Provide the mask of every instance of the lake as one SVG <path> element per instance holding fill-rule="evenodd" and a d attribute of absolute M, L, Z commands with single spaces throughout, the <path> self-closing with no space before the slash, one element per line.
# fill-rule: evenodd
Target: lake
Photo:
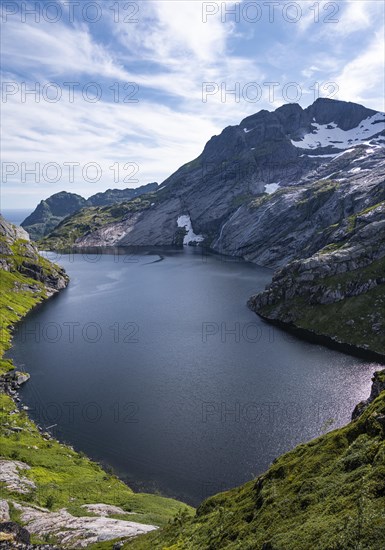
<path fill-rule="evenodd" d="M 21 390 L 22 403 L 30 407 L 30 414 L 42 428 L 111 468 L 134 489 L 149 492 L 155 491 L 196 505 L 209 495 L 240 484 L 263 472 L 276 457 L 298 444 L 348 422 L 355 404 L 369 395 L 372 374 L 380 366 L 299 339 L 265 323 L 247 308 L 246 301 L 251 294 L 264 288 L 271 278 L 272 271 L 239 260 L 205 253 L 193 246 L 179 250 L 146 250 L 133 254 L 126 249 L 112 249 L 103 254 L 48 255 L 64 266 L 72 280 L 68 288 L 30 313 L 17 329 L 12 350 L 8 353 L 18 366 L 31 373 L 31 379 Z"/>

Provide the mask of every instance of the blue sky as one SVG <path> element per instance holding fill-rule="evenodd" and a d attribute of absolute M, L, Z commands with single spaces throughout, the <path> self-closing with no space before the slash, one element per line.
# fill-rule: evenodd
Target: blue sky
<path fill-rule="evenodd" d="M 246 116 L 262 109 L 270 110 L 296 99 L 305 108 L 319 95 L 357 102 L 378 110 L 384 110 L 384 3 L 378 0 L 314 1 L 233 2 L 169 1 L 75 1 L 7 2 L 2 0 L 2 208 L 32 208 L 42 199 L 58 191 L 65 190 L 88 196 L 111 187 L 134 187 L 152 181 L 161 182 L 181 165 L 198 156 L 208 139 L 230 124 L 237 124 Z M 37 87 L 37 96 L 22 92 Z M 25 13 L 25 5 L 36 12 Z"/>

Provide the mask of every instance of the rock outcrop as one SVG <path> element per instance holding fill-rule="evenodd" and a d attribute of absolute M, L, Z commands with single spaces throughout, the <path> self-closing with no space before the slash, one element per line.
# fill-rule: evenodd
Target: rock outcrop
<path fill-rule="evenodd" d="M 46 295 L 50 296 L 65 288 L 69 280 L 64 270 L 60 267 L 44 259 L 40 254 L 36 246 L 31 242 L 28 234 L 23 228 L 17 227 L 9 223 L 0 215 L 0 269 L 10 273 L 20 274 L 43 285 Z M 34 289 L 33 285 L 26 285 L 30 287 L 33 292 Z"/>
<path fill-rule="evenodd" d="M 385 371 L 378 371 L 374 373 L 372 380 L 372 384 L 370 396 L 364 401 L 362 401 L 358 404 L 356 406 L 352 414 L 352 420 L 355 420 L 361 416 L 373 401 L 379 397 L 381 393 L 385 391 Z"/>
<path fill-rule="evenodd" d="M 30 506 L 26 506 L 14 503 L 14 507 L 20 514 L 20 519 L 29 532 L 41 538 L 48 535 L 58 541 L 61 547 L 70 549 L 85 548 L 91 544 L 121 538 L 127 539 L 156 530 L 157 527 L 130 521 L 114 519 L 102 516 L 94 517 L 85 516 L 79 517 L 74 516 L 64 509 L 54 512 L 40 508 Z"/>
<path fill-rule="evenodd" d="M 30 466 L 20 461 L 0 460 L 0 482 L 4 483 L 6 487 L 9 491 L 24 494 L 31 492 L 31 490 L 36 489 L 36 485 L 22 474 L 22 471 L 30 470 Z"/>
<path fill-rule="evenodd" d="M 290 262 L 274 274 L 272 282 L 264 292 L 250 298 L 248 304 L 251 309 L 267 320 L 279 324 L 284 327 L 299 329 L 298 334 L 324 338 L 324 343 L 329 343 L 345 350 L 367 356 L 371 355 L 375 359 L 385 362 L 385 200 L 368 208 L 345 220 L 331 230 L 335 240 L 308 258 Z"/>

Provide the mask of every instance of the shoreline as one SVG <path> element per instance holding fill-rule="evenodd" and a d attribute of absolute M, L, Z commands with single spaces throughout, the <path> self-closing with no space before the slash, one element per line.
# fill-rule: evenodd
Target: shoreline
<path fill-rule="evenodd" d="M 385 354 L 382 354 L 373 350 L 367 349 L 333 339 L 332 337 L 314 332 L 310 330 L 299 327 L 294 324 L 290 324 L 280 320 L 269 318 L 251 308 L 250 309 L 264 321 L 269 324 L 276 326 L 300 339 L 313 344 L 319 344 L 329 349 L 331 349 L 362 359 L 380 363 L 381 365 L 385 365 Z"/>

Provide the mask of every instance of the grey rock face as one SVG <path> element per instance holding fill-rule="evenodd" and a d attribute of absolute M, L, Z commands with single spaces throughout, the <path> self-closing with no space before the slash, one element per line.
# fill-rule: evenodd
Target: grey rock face
<path fill-rule="evenodd" d="M 9 491 L 24 494 L 28 494 L 31 490 L 36 489 L 35 483 L 22 475 L 22 470 L 26 470 L 30 469 L 30 466 L 20 461 L 0 460 L 0 481 L 4 483 L 6 487 Z"/>
<path fill-rule="evenodd" d="M 0 500 L 0 523 L 7 522 L 10 520 L 9 507 L 8 502 L 5 500 Z"/>
<path fill-rule="evenodd" d="M 275 267 L 304 254 L 310 256 L 328 240 L 321 231 L 360 211 L 366 202 L 370 207 L 372 199 L 380 200 L 383 171 L 381 164 L 382 147 L 385 143 L 385 115 L 356 104 L 324 99 L 320 99 L 305 110 L 296 104 L 285 105 L 272 112 L 263 110 L 245 119 L 238 125 L 225 128 L 221 134 L 210 139 L 199 157 L 183 166 L 163 182 L 156 193 L 156 204 L 137 215 L 131 215 L 125 220 L 100 231 L 80 238 L 79 244 L 162 245 L 175 244 L 176 220 L 182 214 L 190 216 L 194 232 L 205 237 L 204 244 L 219 252 L 243 257 L 266 266 Z M 334 180 L 334 188 L 328 183 L 320 184 L 316 190 L 310 185 L 322 180 Z M 276 184 L 279 190 L 269 196 L 266 192 L 270 184 Z"/>
<path fill-rule="evenodd" d="M 29 241 L 29 234 L 22 228 L 9 223 L 0 215 L 0 235 L 2 236 L 11 243 L 19 239 L 25 240 Z M 5 248 L 10 251 L 9 247 L 7 248 L 6 244 L 4 244 Z M 10 253 L 8 252 L 0 252 L 3 253 Z"/>
<path fill-rule="evenodd" d="M 154 246 L 166 246 L 175 243 L 177 232 L 177 221 L 178 213 L 181 209 L 181 203 L 179 199 L 170 199 L 143 211 L 130 214 L 121 222 L 107 225 L 96 231 L 78 239 L 75 244 L 76 247 L 99 246 L 112 246 L 123 245 L 139 246 L 145 243 L 150 243 Z"/>
<path fill-rule="evenodd" d="M 75 517 L 64 509 L 54 512 L 30 506 L 25 506 L 15 503 L 14 506 L 20 512 L 22 521 L 26 526 L 29 532 L 41 537 L 47 534 L 51 535 L 60 543 L 61 547 L 72 549 L 79 548 L 85 548 L 91 544 L 124 537 L 129 539 L 149 532 L 157 529 L 157 527 L 130 521 L 113 519 L 104 516 L 94 517 Z"/>
<path fill-rule="evenodd" d="M 379 396 L 382 391 L 385 391 L 385 370 L 376 372 L 375 371 L 372 381 L 371 393 L 368 399 L 357 404 L 352 414 L 352 420 L 355 420 L 360 417 L 370 404 Z"/>
<path fill-rule="evenodd" d="M 385 199 L 385 163 L 382 147 L 368 153 L 370 147 L 360 146 L 353 152 L 343 154 L 339 159 L 320 166 L 311 176 L 303 179 L 296 186 L 286 186 L 272 194 L 250 202 L 239 207 L 223 225 L 217 239 L 213 241 L 212 248 L 224 254 L 237 255 L 264 266 L 278 267 L 296 258 L 309 257 L 328 244 L 340 242 L 345 236 L 348 225 L 353 222 L 355 215 Z M 371 231 L 375 232 L 381 227 L 371 226 L 375 212 L 357 218 L 357 224 L 362 222 L 369 227 L 352 239 L 358 241 L 362 238 L 370 237 L 364 233 Z"/>

